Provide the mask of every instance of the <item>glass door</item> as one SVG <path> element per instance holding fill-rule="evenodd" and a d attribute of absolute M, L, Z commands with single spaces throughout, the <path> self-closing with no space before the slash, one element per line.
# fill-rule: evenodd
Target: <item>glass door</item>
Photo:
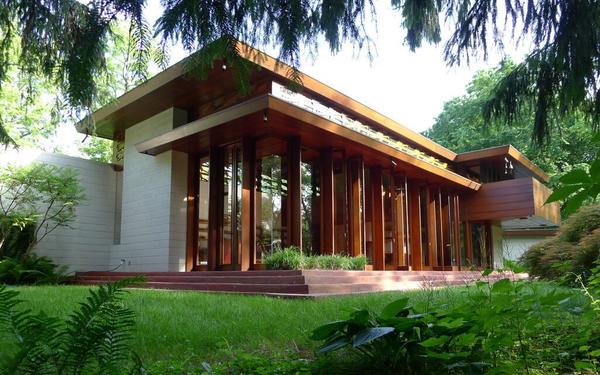
<path fill-rule="evenodd" d="M 222 210 L 220 230 L 220 250 L 218 256 L 218 264 L 221 269 L 234 269 L 238 266 L 241 252 L 241 215 L 242 205 L 241 201 L 242 191 L 242 170 L 241 147 L 238 143 L 234 145 L 226 146 L 223 151 L 223 183 L 221 195 L 222 205 Z"/>

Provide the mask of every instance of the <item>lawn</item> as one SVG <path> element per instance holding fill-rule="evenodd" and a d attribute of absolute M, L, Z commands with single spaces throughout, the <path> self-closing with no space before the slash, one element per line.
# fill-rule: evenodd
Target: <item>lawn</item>
<path fill-rule="evenodd" d="M 225 349 L 236 351 L 258 352 L 272 354 L 285 354 L 291 351 L 311 356 L 317 344 L 307 338 L 312 329 L 323 323 L 346 317 L 352 308 L 369 307 L 378 310 L 386 304 L 403 296 L 410 296 L 415 302 L 447 297 L 458 292 L 457 288 L 433 291 L 429 290 L 414 292 L 394 292 L 314 299 L 285 299 L 268 297 L 176 291 L 144 290 L 130 290 L 124 301 L 135 313 L 137 321 L 134 347 L 147 364 L 161 360 L 172 361 L 191 360 L 195 362 L 216 360 L 225 356 Z M 77 286 L 39 286 L 14 288 L 21 292 L 22 307 L 37 311 L 42 309 L 54 316 L 65 317 L 86 297 L 88 288 Z"/>

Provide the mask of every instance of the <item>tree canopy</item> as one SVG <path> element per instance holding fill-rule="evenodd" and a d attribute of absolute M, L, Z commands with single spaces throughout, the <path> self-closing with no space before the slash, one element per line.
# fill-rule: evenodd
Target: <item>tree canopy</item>
<path fill-rule="evenodd" d="M 496 68 L 478 72 L 467 86 L 465 95 L 456 97 L 445 103 L 442 111 L 437 117 L 433 126 L 423 134 L 456 152 L 464 152 L 501 145 L 512 144 L 552 177 L 554 181 L 563 174 L 592 162 L 595 158 L 600 146 L 593 142 L 594 132 L 588 118 L 580 111 L 574 111 L 568 115 L 562 116 L 561 122 L 554 127 L 549 142 L 542 146 L 534 142 L 531 135 L 532 124 L 535 120 L 535 113 L 522 108 L 513 122 L 508 127 L 501 120 L 489 121 L 484 118 L 481 109 L 493 94 L 494 89 L 516 66 L 512 61 L 506 61 Z"/>
<path fill-rule="evenodd" d="M 275 44 L 279 49 L 278 58 L 296 68 L 302 51 L 315 52 L 323 39 L 334 53 L 346 42 L 370 52 L 372 36 L 366 24 L 377 21 L 376 6 L 372 0 L 225 0 L 162 0 L 163 12 L 155 25 L 148 25 L 144 17 L 145 0 L 2 0 L 0 4 L 0 84 L 7 80 L 7 67 L 15 64 L 23 73 L 43 75 L 59 86 L 68 105 L 77 110 L 89 110 L 98 99 L 98 82 L 107 69 L 107 47 L 112 37 L 112 26 L 124 18 L 130 21 L 129 33 L 132 37 L 130 71 L 139 72 L 153 59 L 150 42 L 154 34 L 165 47 L 171 42 L 180 42 L 190 52 L 205 48 L 191 61 L 202 73 L 217 59 L 226 59 L 229 65 L 237 66 L 242 86 L 249 67 L 240 59 L 233 40 L 238 39 L 258 47 Z M 391 4 L 403 19 L 399 32 L 404 32 L 406 45 L 413 51 L 424 43 L 441 43 L 441 28 L 446 24 L 454 31 L 445 44 L 445 58 L 449 64 L 461 64 L 478 55 L 487 56 L 489 48 L 501 48 L 507 34 L 515 43 L 530 38 L 534 46 L 523 62 L 517 65 L 497 85 L 484 107 L 486 118 L 500 117 L 513 122 L 521 108 L 526 105 L 535 112 L 533 124 L 537 141 L 544 141 L 551 133 L 554 115 L 559 116 L 576 109 L 595 116 L 600 114 L 599 64 L 600 60 L 600 3 L 596 1 L 514 0 L 391 0 Z M 14 41 L 19 39 L 20 47 L 18 56 L 11 53 Z M 292 70 L 289 77 L 298 78 L 296 71 Z"/>

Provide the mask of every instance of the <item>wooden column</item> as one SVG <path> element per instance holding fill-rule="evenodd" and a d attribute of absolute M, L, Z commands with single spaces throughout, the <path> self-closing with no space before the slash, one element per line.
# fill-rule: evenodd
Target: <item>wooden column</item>
<path fill-rule="evenodd" d="M 288 140 L 287 158 L 288 166 L 288 193 L 287 206 L 288 204 L 287 214 L 288 236 L 289 242 L 287 245 L 295 246 L 302 249 L 302 231 L 301 208 L 301 153 L 300 140 L 297 136 Z"/>
<path fill-rule="evenodd" d="M 241 257 L 239 260 L 240 267 L 242 271 L 247 271 L 253 266 L 256 243 L 255 232 L 255 157 L 255 140 L 250 138 L 244 138 L 242 142 L 242 207 L 241 228 L 242 232 Z"/>
<path fill-rule="evenodd" d="M 223 150 L 218 147 L 211 147 L 210 154 L 209 189 L 209 198 L 208 252 L 208 257 L 207 266 L 208 270 L 216 270 L 219 251 L 221 243 L 220 233 L 221 225 L 221 217 L 223 201 L 222 193 L 223 187 Z"/>
<path fill-rule="evenodd" d="M 333 157 L 331 149 L 328 149 L 321 152 L 321 229 L 321 254 L 333 254 L 334 250 L 334 187 L 333 164 Z"/>
<path fill-rule="evenodd" d="M 473 254 L 472 233 L 472 227 L 471 222 L 467 221 L 465 223 L 465 243 L 466 249 L 467 267 L 472 266 L 473 266 Z"/>
<path fill-rule="evenodd" d="M 187 186 L 188 190 L 187 199 L 186 247 L 186 262 L 185 271 L 192 271 L 195 264 L 195 258 L 197 257 L 198 235 L 198 197 L 199 171 L 198 158 L 192 155 L 188 155 L 188 163 Z"/>
<path fill-rule="evenodd" d="M 350 247 L 349 251 L 352 256 L 361 256 L 363 246 L 362 227 L 363 223 L 361 218 L 360 201 L 361 187 L 360 187 L 363 165 L 362 160 L 354 159 L 349 161 L 348 185 L 349 187 L 349 227 L 350 229 L 349 238 Z"/>
<path fill-rule="evenodd" d="M 437 235 L 436 216 L 437 216 L 435 195 L 437 192 L 437 188 L 433 188 L 427 187 L 427 212 L 428 242 L 428 246 L 427 250 L 429 254 L 429 267 L 437 266 L 437 247 L 438 243 L 437 239 Z"/>
<path fill-rule="evenodd" d="M 420 200 L 419 187 L 417 183 L 409 185 L 408 195 L 409 209 L 409 222 L 410 244 L 411 264 L 412 270 L 422 270 L 422 250 L 421 227 L 420 219 L 421 220 Z"/>
<path fill-rule="evenodd" d="M 459 207 L 460 202 L 458 194 L 452 194 L 452 198 L 454 203 L 454 209 L 452 213 L 453 217 L 453 226 L 452 230 L 454 231 L 454 247 L 455 254 L 456 264 L 459 270 L 462 268 L 461 261 L 461 252 L 460 229 L 460 205 Z"/>
<path fill-rule="evenodd" d="M 376 167 L 371 169 L 371 181 L 373 196 L 373 213 L 372 217 L 373 235 L 373 270 L 385 270 L 385 257 L 384 238 L 385 234 L 384 221 L 383 190 L 382 171 L 381 167 Z"/>

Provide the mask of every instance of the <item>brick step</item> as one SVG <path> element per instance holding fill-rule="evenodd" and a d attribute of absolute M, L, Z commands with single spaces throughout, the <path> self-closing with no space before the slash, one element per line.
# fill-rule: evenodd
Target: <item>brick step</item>
<path fill-rule="evenodd" d="M 444 275 L 417 275 L 407 274 L 403 275 L 363 276 L 355 276 L 353 275 L 349 276 L 335 275 L 331 276 L 327 275 L 311 275 L 313 274 L 304 276 L 307 284 L 313 284 L 347 283 L 371 283 L 394 282 L 415 282 L 441 280 L 473 280 L 472 276 L 467 277 L 463 275 L 452 276 Z"/>
<path fill-rule="evenodd" d="M 331 276 L 335 275 L 340 276 L 383 276 L 410 275 L 421 276 L 444 275 L 460 274 L 481 277 L 481 271 L 395 271 L 391 270 L 387 271 L 352 271 L 330 270 L 301 270 L 303 275 L 311 276 L 324 275 Z"/>
<path fill-rule="evenodd" d="M 174 282 L 147 282 L 137 287 L 152 289 L 188 290 L 204 291 L 225 292 L 250 293 L 274 293 L 307 295 L 309 289 L 307 285 L 303 284 L 245 284 L 223 283 L 196 283 Z M 94 285 L 105 284 L 104 280 L 83 280 L 76 283 L 80 285 Z"/>
<path fill-rule="evenodd" d="M 169 276 L 180 277 L 193 275 L 212 276 L 240 276 L 244 277 L 261 276 L 301 276 L 303 271 L 297 270 L 265 270 L 263 271 L 204 271 L 182 272 L 115 272 L 97 271 L 77 272 L 75 276 L 102 276 L 109 275 L 113 276 L 130 277 L 141 275 L 150 276 Z"/>
<path fill-rule="evenodd" d="M 458 286 L 466 283 L 461 280 L 448 281 L 444 280 L 438 280 L 436 281 L 421 282 L 419 281 L 410 281 L 386 283 L 349 284 L 309 284 L 309 294 L 316 294 L 320 295 L 333 294 L 362 293 L 367 292 L 398 291 L 414 290 L 426 287 Z"/>
<path fill-rule="evenodd" d="M 206 283 L 229 284 L 305 284 L 305 277 L 301 276 L 217 276 L 211 276 L 195 275 L 187 273 L 183 275 L 173 276 L 153 275 L 145 276 L 146 282 L 159 282 L 182 283 Z M 118 280 L 128 277 L 120 275 L 79 275 L 78 280 L 95 280 L 109 282 Z"/>

